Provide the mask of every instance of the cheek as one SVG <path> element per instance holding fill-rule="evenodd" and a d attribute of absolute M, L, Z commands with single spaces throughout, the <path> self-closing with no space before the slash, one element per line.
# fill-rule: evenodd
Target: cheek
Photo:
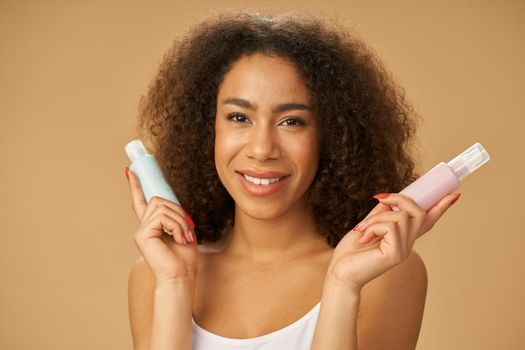
<path fill-rule="evenodd" d="M 215 136 L 214 146 L 215 160 L 215 164 L 218 171 L 222 168 L 227 167 L 229 163 L 235 156 L 238 153 L 240 141 L 238 137 L 230 132 L 227 132 L 223 127 L 222 129 L 219 124 L 216 129 Z"/>
<path fill-rule="evenodd" d="M 224 151 L 227 145 L 225 143 L 227 139 L 227 136 L 224 129 L 223 123 L 220 121 L 216 121 L 215 128 L 215 132 L 214 149 L 216 157 L 221 157 L 222 154 L 224 154 Z"/>
<path fill-rule="evenodd" d="M 219 157 L 224 157 L 228 154 L 232 152 L 230 151 L 234 148 L 235 138 L 231 137 L 228 137 L 228 135 L 219 131 L 216 132 L 215 141 L 215 154 Z"/>
<path fill-rule="evenodd" d="M 309 177 L 313 177 L 317 171 L 319 160 L 319 146 L 317 140 L 314 138 L 305 138 L 299 142 L 295 142 L 293 148 L 289 150 L 293 154 L 297 164 L 301 169 L 303 173 L 310 175 Z"/>

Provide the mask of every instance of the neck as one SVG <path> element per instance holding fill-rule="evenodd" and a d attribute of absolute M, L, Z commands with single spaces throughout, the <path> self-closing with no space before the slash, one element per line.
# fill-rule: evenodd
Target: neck
<path fill-rule="evenodd" d="M 235 212 L 235 222 L 231 232 L 229 241 L 223 253 L 234 255 L 240 258 L 262 263 L 276 263 L 290 259 L 312 251 L 329 247 L 324 238 L 317 233 L 313 212 L 307 203 L 302 203 L 276 218 L 263 219 L 250 217 L 236 205 Z"/>

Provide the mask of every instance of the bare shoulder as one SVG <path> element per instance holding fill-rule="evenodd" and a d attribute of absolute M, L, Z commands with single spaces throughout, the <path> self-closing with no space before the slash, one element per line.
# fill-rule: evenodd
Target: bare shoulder
<path fill-rule="evenodd" d="M 154 276 L 149 267 L 143 258 L 139 257 L 130 271 L 128 285 L 128 302 L 130 323 L 134 347 L 135 350 L 147 349 L 149 345 L 149 339 L 153 315 L 153 307 L 155 288 L 155 281 Z"/>
<path fill-rule="evenodd" d="M 367 284 L 362 290 L 361 301 L 358 318 L 358 333 L 359 349 L 368 349 L 387 348 L 392 350 L 399 349 L 415 349 L 419 335 L 425 304 L 427 289 L 427 272 L 423 261 L 417 252 L 413 251 L 405 261 L 391 269 Z"/>

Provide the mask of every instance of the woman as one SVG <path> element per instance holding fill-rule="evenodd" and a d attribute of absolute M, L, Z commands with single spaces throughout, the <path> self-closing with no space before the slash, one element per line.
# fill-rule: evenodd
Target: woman
<path fill-rule="evenodd" d="M 184 208 L 158 197 L 146 204 L 136 177 L 126 169 L 132 196 L 133 207 L 140 222 L 134 239 L 142 255 L 130 274 L 130 316 L 135 349 L 415 349 L 421 323 L 427 287 L 426 271 L 422 260 L 411 249 L 416 238 L 427 232 L 460 195 L 448 195 L 426 213 L 408 198 L 396 193 L 415 179 L 409 144 L 417 123 L 400 90 L 365 46 L 336 26 L 308 16 L 270 16 L 246 13 L 221 15 L 207 20 L 175 44 L 165 57 L 158 74 L 141 105 L 140 125 L 141 138 L 147 140 Z"/>

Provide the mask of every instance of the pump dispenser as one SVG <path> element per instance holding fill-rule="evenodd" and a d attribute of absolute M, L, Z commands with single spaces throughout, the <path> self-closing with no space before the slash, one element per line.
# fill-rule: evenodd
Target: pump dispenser
<path fill-rule="evenodd" d="M 480 143 L 476 143 L 462 153 L 447 163 L 441 162 L 425 174 L 419 178 L 399 193 L 414 200 L 422 209 L 426 211 L 436 204 L 441 198 L 457 189 L 460 185 L 460 181 L 486 163 L 491 157 Z M 398 209 L 393 207 L 394 211 Z"/>
<path fill-rule="evenodd" d="M 150 154 L 148 154 L 143 144 L 140 140 L 133 140 L 125 146 L 125 150 L 131 162 L 130 169 L 138 178 L 146 200 L 148 203 L 152 197 L 157 196 L 171 201 L 180 205 L 180 203 L 173 191 L 165 179 L 154 157 Z"/>

